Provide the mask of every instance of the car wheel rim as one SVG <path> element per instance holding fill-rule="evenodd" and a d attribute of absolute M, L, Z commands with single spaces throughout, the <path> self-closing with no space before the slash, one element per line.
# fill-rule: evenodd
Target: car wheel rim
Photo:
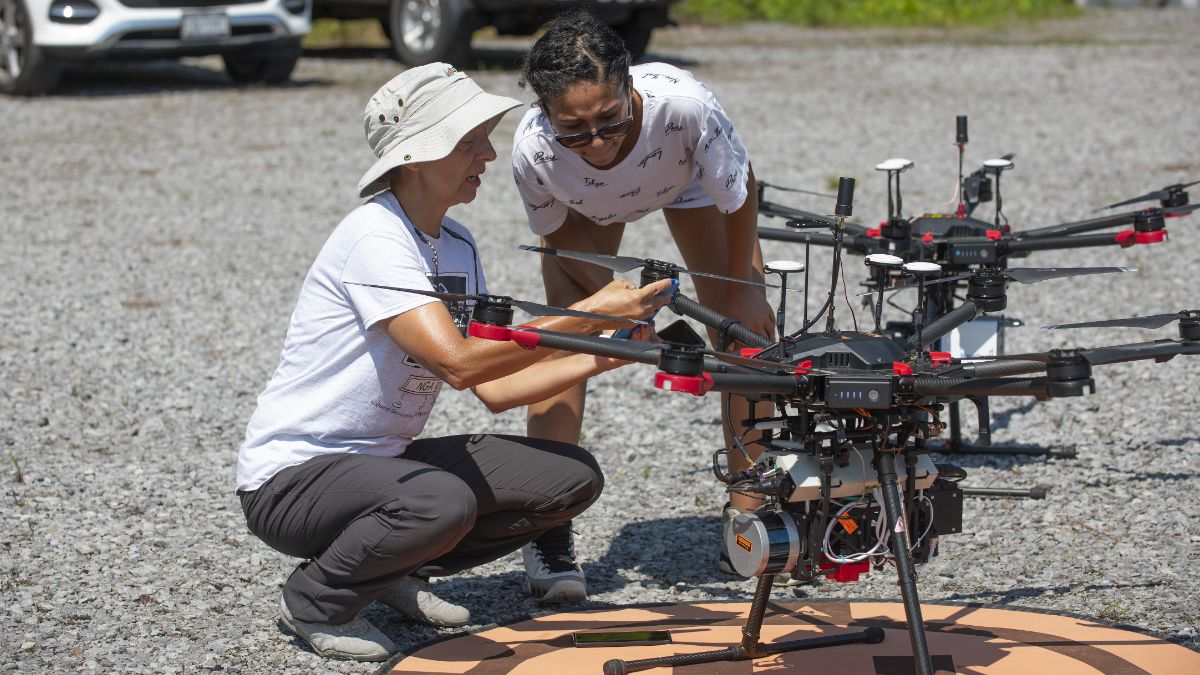
<path fill-rule="evenodd" d="M 439 0 L 405 0 L 402 8 L 403 30 L 401 38 L 406 48 L 415 53 L 428 52 L 434 47 L 441 22 Z"/>
<path fill-rule="evenodd" d="M 3 71 L 8 77 L 15 79 L 21 74 L 23 58 L 25 24 L 23 13 L 15 0 L 0 0 L 0 59 L 3 63 Z"/>

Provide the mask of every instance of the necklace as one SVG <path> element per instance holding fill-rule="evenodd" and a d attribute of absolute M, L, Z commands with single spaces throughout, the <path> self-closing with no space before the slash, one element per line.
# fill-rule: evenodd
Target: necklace
<path fill-rule="evenodd" d="M 435 281 L 439 278 L 438 257 L 438 250 L 419 228 L 417 228 L 414 223 L 413 230 L 421 242 L 427 246 L 431 252 L 432 258 L 433 276 Z"/>

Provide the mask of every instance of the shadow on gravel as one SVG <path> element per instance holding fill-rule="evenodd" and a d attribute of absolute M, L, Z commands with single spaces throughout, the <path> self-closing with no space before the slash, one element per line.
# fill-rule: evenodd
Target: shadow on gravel
<path fill-rule="evenodd" d="M 169 60 L 142 62 L 110 62 L 76 66 L 65 72 L 55 95 L 62 98 L 149 95 L 173 92 L 210 90 L 298 89 L 333 85 L 333 81 L 318 79 L 295 79 L 285 85 L 271 86 L 238 86 L 221 70 L 184 61 Z"/>
<path fill-rule="evenodd" d="M 939 599 L 959 601 L 986 601 L 992 604 L 1003 605 L 1039 597 L 1051 593 L 1058 595 L 1076 591 L 1103 591 L 1110 594 L 1125 589 L 1154 588 L 1161 584 L 1151 582 L 1144 583 L 1108 584 L 1073 584 L 1039 587 L 1020 587 L 1008 589 L 1001 591 L 986 591 L 974 593 L 953 593 Z"/>

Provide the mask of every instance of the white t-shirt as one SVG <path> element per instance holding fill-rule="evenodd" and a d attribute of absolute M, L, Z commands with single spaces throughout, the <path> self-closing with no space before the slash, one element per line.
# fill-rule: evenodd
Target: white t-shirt
<path fill-rule="evenodd" d="M 237 485 L 238 490 L 255 490 L 278 471 L 323 454 L 350 452 L 383 456 L 399 456 L 424 427 L 443 381 L 411 359 L 388 335 L 381 321 L 438 300 L 429 296 L 344 284 L 348 281 L 458 293 L 487 293 L 473 240 L 465 228 L 449 218 L 443 219 L 441 236 L 422 242 L 393 194 L 387 190 L 350 213 L 332 233 L 306 275 L 287 333 L 279 364 L 258 400 L 239 454 Z M 457 303 L 449 309 L 462 326 L 469 318 L 473 303 Z M 438 249 L 438 276 L 434 278 L 432 248 Z"/>
<path fill-rule="evenodd" d="M 545 235 L 559 228 L 571 208 L 600 225 L 633 221 L 662 208 L 693 208 L 715 204 L 725 214 L 739 209 L 747 197 L 748 154 L 729 119 L 711 92 L 687 71 L 666 64 L 651 63 L 631 67 L 630 74 L 643 102 L 641 133 L 632 151 L 616 166 L 603 170 L 591 166 L 575 152 L 556 143 L 552 126 L 537 106 L 529 109 L 515 131 L 512 168 L 534 234 Z"/>

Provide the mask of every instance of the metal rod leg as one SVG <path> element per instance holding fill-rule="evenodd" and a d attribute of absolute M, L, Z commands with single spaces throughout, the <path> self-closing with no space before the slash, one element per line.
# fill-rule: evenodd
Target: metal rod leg
<path fill-rule="evenodd" d="M 901 590 L 917 672 L 921 675 L 932 675 L 933 671 L 928 649 L 916 582 L 916 574 L 908 547 L 907 526 L 903 524 L 894 453 L 890 452 L 881 452 L 876 455 L 878 475 L 882 490 L 888 526 L 892 529 L 893 542 L 891 548 L 896 560 Z M 897 524 L 901 524 L 904 530 L 897 532 Z"/>

